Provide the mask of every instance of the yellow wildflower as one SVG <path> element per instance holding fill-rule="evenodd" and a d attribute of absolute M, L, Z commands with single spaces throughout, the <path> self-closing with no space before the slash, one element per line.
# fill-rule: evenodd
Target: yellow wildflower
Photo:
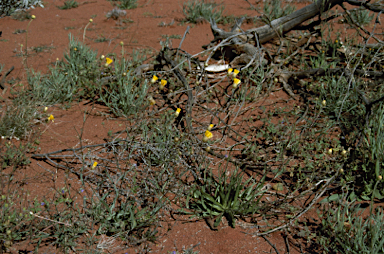
<path fill-rule="evenodd" d="M 162 79 L 160 82 L 160 84 L 159 89 L 162 90 L 163 90 L 165 86 L 167 83 L 167 81 Z"/>
<path fill-rule="evenodd" d="M 207 129 L 208 131 L 212 130 L 212 129 L 214 126 L 214 124 L 210 124 L 208 128 Z"/>
<path fill-rule="evenodd" d="M 235 69 L 234 69 L 232 73 L 232 77 L 235 78 L 239 72 L 239 70 Z"/>
<path fill-rule="evenodd" d="M 203 142 L 206 142 L 213 137 L 213 135 L 210 131 L 206 130 L 206 131 L 203 138 Z"/>
<path fill-rule="evenodd" d="M 233 82 L 233 86 L 232 84 L 233 88 L 237 88 L 237 87 L 241 82 L 241 80 L 236 78 L 234 78 Z"/>
<path fill-rule="evenodd" d="M 326 100 L 323 100 L 322 103 L 323 106 L 326 106 Z"/>
<path fill-rule="evenodd" d="M 329 153 L 331 155 L 333 151 L 333 149 L 331 147 L 328 151 L 328 155 Z"/>
<path fill-rule="evenodd" d="M 51 114 L 48 118 L 48 123 L 50 121 L 54 122 L 54 116 Z"/>
<path fill-rule="evenodd" d="M 112 59 L 107 57 L 106 60 L 106 62 L 105 67 L 109 66 L 113 61 Z"/>
<path fill-rule="evenodd" d="M 175 114 L 176 117 L 178 117 L 181 111 L 181 109 L 179 108 L 177 108 Z"/>
<path fill-rule="evenodd" d="M 233 71 L 232 67 L 231 69 L 230 67 L 228 70 L 228 75 L 230 75 Z"/>
<path fill-rule="evenodd" d="M 153 75 L 152 79 L 151 80 L 152 85 L 153 84 L 157 82 L 158 78 L 156 75 Z"/>
<path fill-rule="evenodd" d="M 37 17 L 35 15 L 31 15 L 31 18 L 34 19 Z"/>
<path fill-rule="evenodd" d="M 97 162 L 94 162 L 91 168 L 93 169 L 91 170 L 95 169 L 98 164 Z"/>

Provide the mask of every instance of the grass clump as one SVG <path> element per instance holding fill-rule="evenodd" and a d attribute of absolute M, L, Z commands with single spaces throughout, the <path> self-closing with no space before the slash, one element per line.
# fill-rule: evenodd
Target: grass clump
<path fill-rule="evenodd" d="M 137 0 L 120 0 L 120 4 L 118 4 L 118 6 L 119 8 L 124 10 L 125 9 L 133 9 L 137 8 Z"/>
<path fill-rule="evenodd" d="M 183 13 L 185 17 L 185 21 L 187 22 L 194 23 L 200 23 L 205 21 L 209 21 L 211 19 L 215 20 L 217 24 L 218 23 L 223 20 L 223 12 L 225 7 L 212 1 L 207 2 L 204 0 L 190 0 L 190 1 L 183 3 Z"/>
<path fill-rule="evenodd" d="M 32 14 L 31 16 L 30 11 L 21 10 L 17 10 L 19 11 L 16 11 L 11 14 L 11 18 L 17 20 L 21 21 L 28 20 L 32 19 Z"/>
<path fill-rule="evenodd" d="M 236 218 L 239 216 L 245 216 L 257 213 L 259 213 L 261 207 L 259 202 L 263 195 L 263 191 L 261 189 L 263 186 L 263 178 L 261 181 L 257 181 L 251 178 L 243 182 L 243 173 L 236 170 L 228 178 L 227 175 L 228 171 L 224 170 L 217 180 L 212 173 L 213 172 L 205 173 L 202 183 L 192 188 L 191 193 L 186 200 L 186 208 L 192 210 L 195 214 L 204 218 L 215 218 L 213 228 L 216 228 L 220 223 L 223 217 L 225 217 L 231 227 L 235 228 Z"/>
<path fill-rule="evenodd" d="M 349 11 L 350 15 L 347 15 L 346 18 L 347 22 L 352 24 L 353 23 L 354 23 L 361 26 L 369 24 L 373 19 L 374 18 L 374 14 L 370 14 L 370 11 L 365 9 L 360 9 L 356 10 L 353 10 Z"/>
<path fill-rule="evenodd" d="M 56 7 L 62 10 L 66 10 L 69 9 L 76 8 L 80 5 L 79 4 L 77 1 L 73 0 L 67 0 L 67 2 L 66 0 L 62 6 L 58 6 Z"/>
<path fill-rule="evenodd" d="M 365 209 L 358 203 L 340 203 L 337 208 L 325 210 L 321 215 L 323 217 L 321 226 L 317 234 L 316 241 L 329 253 L 350 253 L 357 254 L 364 253 L 368 254 L 375 253 L 383 253 L 384 249 L 384 233 L 382 229 L 384 222 L 384 214 L 382 208 L 378 207 L 375 212 L 371 210 L 367 217 L 363 217 L 363 212 Z"/>
<path fill-rule="evenodd" d="M 271 21 L 278 18 L 288 15 L 294 12 L 295 11 L 295 7 L 290 5 L 283 6 L 282 2 L 279 0 L 266 0 L 264 4 L 264 14 L 267 18 L 267 20 Z"/>

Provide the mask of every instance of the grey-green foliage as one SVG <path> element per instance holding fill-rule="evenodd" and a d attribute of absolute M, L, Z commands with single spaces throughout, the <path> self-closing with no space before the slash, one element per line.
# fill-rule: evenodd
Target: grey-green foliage
<path fill-rule="evenodd" d="M 77 1 L 73 0 L 68 0 L 64 2 L 63 6 L 56 6 L 60 9 L 65 10 L 69 9 L 76 8 L 80 5 L 79 4 Z"/>
<path fill-rule="evenodd" d="M 0 136 L 9 137 L 13 137 L 22 138 L 26 135 L 31 131 L 31 127 L 32 121 L 39 113 L 37 108 L 32 104 L 28 105 L 15 102 L 13 104 L 8 106 L 4 106 L 3 109 L 4 113 L 2 115 L 0 119 Z"/>
<path fill-rule="evenodd" d="M 259 181 L 252 178 L 245 180 L 243 179 L 244 174 L 235 170 L 228 179 L 226 170 L 223 171 L 217 180 L 212 172 L 205 172 L 203 183 L 200 185 L 196 185 L 192 188 L 190 196 L 187 197 L 186 208 L 192 210 L 193 213 L 204 218 L 215 218 L 214 227 L 218 226 L 223 216 L 227 219 L 231 227 L 235 227 L 235 216 L 249 215 L 257 213 L 261 208 L 259 202 L 265 192 L 262 190 L 264 178 Z"/>
<path fill-rule="evenodd" d="M 120 4 L 118 4 L 118 7 L 121 9 L 133 9 L 137 8 L 137 0 L 120 0 Z"/>
<path fill-rule="evenodd" d="M 370 14 L 370 11 L 365 9 L 360 9 L 356 10 L 351 10 L 350 12 L 350 16 L 346 16 L 347 21 L 351 23 L 351 21 L 358 24 L 359 25 L 364 25 L 368 24 L 373 20 L 374 16 L 374 14 Z M 351 19 L 352 17 L 352 21 Z"/>
<path fill-rule="evenodd" d="M 100 64 L 96 61 L 97 51 L 93 51 L 82 43 L 78 42 L 69 34 L 69 47 L 68 52 L 64 54 L 64 61 L 58 61 L 54 66 L 49 68 L 49 72 L 44 75 L 39 73 L 35 73 L 32 69 L 28 74 L 29 92 L 35 101 L 39 101 L 43 105 L 53 105 L 51 104 L 70 102 L 81 97 L 94 97 L 96 92 L 96 86 L 97 80 L 100 76 Z"/>
<path fill-rule="evenodd" d="M 212 1 L 207 2 L 204 0 L 191 0 L 183 3 L 183 13 L 185 16 L 185 20 L 188 22 L 193 23 L 197 23 L 201 22 L 205 20 L 210 21 L 208 20 L 213 19 L 218 23 L 223 20 L 223 12 L 225 7 Z"/>
<path fill-rule="evenodd" d="M 144 109 L 145 109 L 147 91 L 148 87 L 147 81 L 142 82 L 142 80 L 137 79 L 131 71 L 128 71 L 125 75 L 117 74 L 118 77 L 117 80 L 110 82 L 104 86 L 100 86 L 100 94 L 99 92 L 100 100 L 117 116 L 124 116 L 126 117 Z"/>
<path fill-rule="evenodd" d="M 268 19 L 270 21 L 290 14 L 295 11 L 295 7 L 290 5 L 286 5 L 284 6 L 282 5 L 282 1 L 278 0 L 266 0 L 264 4 L 264 14 Z"/>
<path fill-rule="evenodd" d="M 30 214 L 27 214 L 27 209 L 25 208 L 30 208 L 25 199 L 21 198 L 22 202 L 18 202 L 14 201 L 19 193 L 10 193 L 8 189 L 7 195 L 2 195 L 0 198 L 0 252 L 2 253 L 9 249 L 16 242 L 25 240 L 31 232 L 31 228 L 29 226 L 32 219 Z M 6 190 L 2 189 L 3 193 L 4 191 Z"/>
<path fill-rule="evenodd" d="M 369 254 L 384 253 L 384 231 L 382 230 L 384 223 L 384 214 L 382 208 L 379 207 L 375 212 L 370 213 L 368 217 L 362 216 L 363 209 L 361 208 L 359 204 L 351 203 L 344 203 L 339 205 L 337 209 L 328 209 L 321 214 L 323 218 L 321 227 L 316 238 L 318 243 L 322 245 L 327 253 Z"/>
<path fill-rule="evenodd" d="M 375 189 L 374 186 L 376 181 L 379 177 L 384 175 L 384 106 L 382 102 L 373 108 L 372 114 L 370 118 L 368 126 L 364 130 L 363 139 L 363 143 L 361 149 L 359 149 L 359 153 L 362 159 L 362 163 L 361 167 L 364 172 L 362 179 L 363 184 L 364 182 L 364 189 L 362 193 L 362 198 L 368 199 L 371 194 L 376 198 L 384 199 L 384 185 L 382 182 L 378 183 L 378 188 Z"/>
<path fill-rule="evenodd" d="M 18 10 L 24 10 L 30 8 L 34 8 L 35 6 L 39 6 L 43 8 L 44 8 L 43 1 L 39 0 L 2 0 L 4 1 L 0 1 L 0 18 L 2 17 L 11 15 L 13 13 Z"/>

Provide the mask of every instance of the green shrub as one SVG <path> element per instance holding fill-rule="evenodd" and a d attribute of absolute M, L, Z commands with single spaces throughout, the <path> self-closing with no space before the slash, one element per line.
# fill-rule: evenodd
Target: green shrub
<path fill-rule="evenodd" d="M 282 1 L 278 0 L 266 0 L 264 3 L 264 16 L 265 14 L 269 21 L 271 21 L 290 14 L 294 12 L 295 11 L 295 7 L 290 5 L 283 6 Z"/>
<path fill-rule="evenodd" d="M 204 218 L 214 218 L 215 220 L 213 227 L 217 227 L 221 221 L 223 216 L 226 218 L 230 226 L 234 228 L 237 216 L 244 216 L 257 213 L 261 207 L 259 203 L 264 193 L 261 189 L 263 186 L 263 179 L 257 182 L 254 178 L 250 178 L 244 182 L 243 177 L 243 173 L 237 170 L 228 178 L 224 169 L 218 179 L 216 179 L 212 172 L 204 172 L 203 182 L 199 185 L 192 186 L 191 194 L 187 197 L 186 204 L 186 208 L 191 210 L 195 214 Z"/>
<path fill-rule="evenodd" d="M 74 0 L 68 0 L 64 2 L 63 6 L 58 6 L 56 7 L 62 10 L 66 10 L 68 9 L 77 8 L 79 6 L 78 2 Z"/>
<path fill-rule="evenodd" d="M 326 209 L 322 214 L 322 224 L 317 234 L 317 242 L 322 246 L 327 253 L 344 253 L 367 254 L 384 253 L 384 232 L 382 228 L 384 224 L 384 214 L 382 209 L 380 206 L 375 212 L 371 212 L 366 218 L 362 217 L 363 210 L 359 204 L 351 203 L 341 203 L 336 210 L 332 209 Z"/>
<path fill-rule="evenodd" d="M 217 24 L 218 23 L 223 19 L 223 15 L 224 7 L 219 7 L 220 5 L 212 1 L 208 2 L 204 0 L 190 0 L 190 1 L 183 3 L 183 13 L 185 16 L 185 20 L 186 22 L 195 23 L 199 23 L 205 20 L 208 21 L 211 19 L 215 20 Z"/>

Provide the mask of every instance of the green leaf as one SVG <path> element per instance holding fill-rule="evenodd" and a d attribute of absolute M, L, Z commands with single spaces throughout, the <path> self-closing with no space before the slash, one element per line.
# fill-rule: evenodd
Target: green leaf
<path fill-rule="evenodd" d="M 340 198 L 339 194 L 334 194 L 332 195 L 327 197 L 318 203 L 327 203 L 325 202 L 329 203 L 333 201 L 339 200 Z"/>

